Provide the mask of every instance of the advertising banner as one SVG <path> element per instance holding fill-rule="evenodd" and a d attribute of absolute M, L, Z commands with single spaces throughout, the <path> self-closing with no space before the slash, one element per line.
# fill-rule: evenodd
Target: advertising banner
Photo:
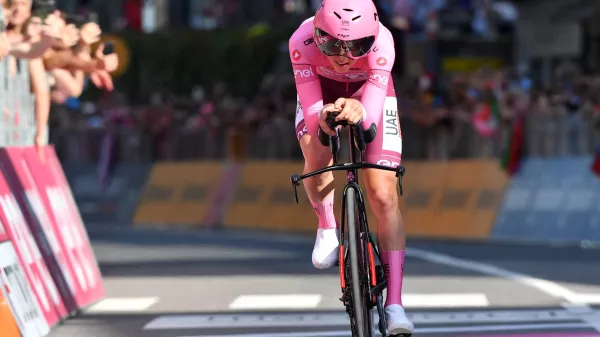
<path fill-rule="evenodd" d="M 2 148 L 0 152 L 0 161 L 5 180 L 1 178 L 0 187 L 2 194 L 0 200 L 7 231 L 23 264 L 28 279 L 33 288 L 40 306 L 46 318 L 47 323 L 52 326 L 71 312 L 76 309 L 72 295 L 72 273 L 69 269 L 65 255 L 58 243 L 57 234 L 42 202 L 33 180 L 32 173 L 23 158 L 21 148 Z"/>
<path fill-rule="evenodd" d="M 404 195 L 398 199 L 407 235 L 415 237 L 478 238 L 489 237 L 508 179 L 499 167 L 497 160 L 457 160 L 448 162 L 402 162 L 406 169 L 406 174 L 403 180 Z M 318 220 L 307 197 L 303 184 L 298 189 L 300 204 L 296 204 L 290 180 L 291 173 L 301 174 L 303 170 L 303 163 L 269 163 L 248 161 L 243 164 L 239 180 L 233 194 L 232 200 L 223 219 L 223 224 L 228 227 L 286 231 L 290 232 L 315 231 Z M 347 182 L 344 172 L 334 172 L 335 198 L 335 214 L 338 219 L 340 214 L 343 188 Z M 376 218 L 370 206 L 363 172 L 359 172 L 359 182 L 367 201 L 367 217 L 371 232 L 376 232 L 377 228 Z"/>
<path fill-rule="evenodd" d="M 28 225 L 16 199 L 10 189 L 4 176 L 0 173 L 0 219 L 4 225 L 3 231 L 14 244 L 15 251 L 20 260 L 25 275 L 32 289 L 39 307 L 48 326 L 53 326 L 61 319 L 66 316 L 66 310 L 56 287 L 34 238 L 33 234 Z M 5 158 L 0 157 L 0 165 L 2 165 L 2 171 L 6 171 L 8 165 Z"/>
<path fill-rule="evenodd" d="M 217 194 L 223 176 L 224 168 L 223 162 L 190 162 L 188 163 L 157 163 L 153 168 L 140 200 L 134 220 L 134 225 L 139 226 L 159 224 L 169 224 L 193 227 L 200 227 L 204 225 L 204 221 L 211 211 L 212 202 Z"/>
<path fill-rule="evenodd" d="M 3 336 L 8 337 L 21 337 L 21 332 L 20 334 L 19 328 L 13 315 L 7 298 L 3 292 L 0 288 L 0 326 L 2 329 Z M 0 287 L 4 286 L 0 279 Z"/>
<path fill-rule="evenodd" d="M 44 162 L 41 161 L 37 151 L 33 148 L 23 148 L 23 156 L 31 172 L 42 202 L 48 214 L 50 214 L 55 231 L 58 235 L 58 242 L 65 254 L 66 260 L 74 278 L 74 299 L 78 308 L 82 308 L 94 303 L 104 297 L 104 291 L 101 274 L 92 249 L 88 236 L 61 166 L 52 147 L 48 146 L 44 148 Z"/>
<path fill-rule="evenodd" d="M 14 315 L 15 322 L 20 329 L 22 337 L 41 337 L 46 336 L 49 332 L 49 327 L 33 295 L 33 291 L 28 283 L 22 267 L 16 252 L 11 242 L 7 241 L 0 244 L 0 285 L 5 294 L 6 299 Z M 1 317 L 0 318 L 0 324 L 2 335 L 4 337 L 6 332 Z M 2 309 L 0 309 L 0 316 L 2 316 Z"/>

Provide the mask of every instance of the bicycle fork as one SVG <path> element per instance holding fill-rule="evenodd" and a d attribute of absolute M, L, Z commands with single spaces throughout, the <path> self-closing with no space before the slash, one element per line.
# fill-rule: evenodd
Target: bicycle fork
<path fill-rule="evenodd" d="M 385 273 L 378 248 L 372 235 L 369 230 L 366 214 L 364 199 L 362 192 L 356 185 L 356 177 L 355 172 L 348 171 L 348 179 L 349 183 L 342 193 L 342 200 L 344 201 L 347 189 L 352 187 L 356 192 L 359 208 L 356 216 L 360 218 L 354 222 L 362 227 L 357 229 L 360 234 L 360 242 L 362 246 L 363 257 L 367 259 L 366 263 L 368 267 L 368 277 L 370 301 L 368 301 L 368 309 L 370 310 L 376 307 L 379 317 L 379 322 L 378 327 L 382 337 L 387 337 L 387 326 L 385 318 L 383 299 L 383 291 L 387 285 L 385 278 Z M 345 234 L 346 218 L 347 214 L 346 209 L 346 204 L 342 201 L 342 216 L 339 234 L 339 261 L 338 261 L 342 294 L 341 300 L 348 311 L 352 311 L 352 305 L 350 302 L 350 295 L 346 286 L 346 277 L 345 273 L 346 261 L 348 250 L 345 244 Z"/>

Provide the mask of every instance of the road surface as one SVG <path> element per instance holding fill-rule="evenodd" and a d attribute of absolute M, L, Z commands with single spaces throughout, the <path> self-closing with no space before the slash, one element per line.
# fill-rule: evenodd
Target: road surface
<path fill-rule="evenodd" d="M 86 309 L 82 315 L 54 328 L 50 337 L 302 337 L 350 337 L 348 322 L 340 301 L 339 277 L 336 270 L 318 271 L 311 265 L 312 238 L 234 231 L 205 231 L 192 233 L 174 230 L 142 230 L 116 226 L 92 226 L 89 231 L 104 276 L 107 295 L 104 300 Z M 417 328 L 416 336 L 530 336 L 567 337 L 600 336 L 600 298 L 600 250 L 580 248 L 409 240 L 403 291 L 403 301 Z"/>

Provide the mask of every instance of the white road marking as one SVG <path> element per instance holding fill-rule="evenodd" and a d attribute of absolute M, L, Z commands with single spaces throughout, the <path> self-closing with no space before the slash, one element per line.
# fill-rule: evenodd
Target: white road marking
<path fill-rule="evenodd" d="M 469 307 L 485 307 L 489 306 L 489 302 L 485 294 L 481 293 L 441 293 L 437 294 L 402 294 L 402 303 L 407 308 L 440 308 L 444 307 L 448 308 L 455 307 L 460 307 L 464 308 Z"/>
<path fill-rule="evenodd" d="M 335 326 L 347 326 L 350 322 L 347 314 L 343 312 L 331 313 L 323 312 L 325 313 L 301 314 L 274 314 L 270 315 L 252 314 L 223 314 L 211 315 L 207 314 L 187 315 L 166 315 L 158 317 L 146 324 L 142 330 L 163 330 L 186 329 L 211 328 L 250 328 L 273 327 L 303 327 L 310 326 L 314 327 Z"/>
<path fill-rule="evenodd" d="M 474 271 L 482 274 L 499 277 L 520 283 L 532 287 L 553 297 L 562 299 L 571 303 L 580 303 L 576 293 L 565 287 L 554 282 L 534 277 L 521 273 L 508 270 L 489 264 L 453 257 L 449 255 L 412 248 L 406 250 L 406 255 L 433 263 L 454 267 L 460 269 Z"/>
<path fill-rule="evenodd" d="M 260 314 L 241 313 L 237 314 L 205 314 L 183 315 L 166 315 L 160 316 L 147 323 L 143 329 L 148 330 L 206 329 L 233 328 L 290 328 L 313 327 L 347 327 L 349 323 L 348 314 L 341 312 Z M 589 312 L 575 312 L 563 309 L 555 310 L 503 310 L 434 312 L 433 311 L 407 312 L 408 317 L 416 326 L 425 325 L 459 324 L 470 325 L 476 324 L 529 323 L 557 323 L 578 320 L 583 321 L 597 316 L 600 311 L 593 310 Z M 375 314 L 375 325 L 379 319 Z"/>
<path fill-rule="evenodd" d="M 238 310 L 259 309 L 313 309 L 317 307 L 321 300 L 322 296 L 317 294 L 287 294 L 277 295 L 273 294 L 271 295 L 242 295 L 238 297 L 232 302 L 229 304 L 229 308 Z"/>
<path fill-rule="evenodd" d="M 85 312 L 94 313 L 101 313 L 124 312 L 138 312 L 147 310 L 159 300 L 157 297 L 138 297 L 134 298 L 106 298 L 91 306 Z"/>
<path fill-rule="evenodd" d="M 578 303 L 595 304 L 600 304 L 600 294 L 596 293 L 578 293 L 577 292 L 576 297 L 578 299 Z"/>
<path fill-rule="evenodd" d="M 538 324 L 534 325 L 530 324 L 522 325 L 497 325 L 485 326 L 445 327 L 416 328 L 414 332 L 417 333 L 440 334 L 473 332 L 512 331 L 517 331 L 543 329 L 564 329 L 585 328 L 587 325 L 583 323 L 563 323 L 561 324 L 556 323 L 552 324 Z M 339 331 L 327 331 L 305 332 L 283 333 L 270 333 L 248 334 L 205 335 L 185 336 L 186 337 L 348 337 L 350 333 L 349 329 Z M 593 337 L 595 335 L 590 333 L 589 337 Z M 376 336 L 381 336 L 377 332 Z"/>
<path fill-rule="evenodd" d="M 524 285 L 532 287 L 553 297 L 564 300 L 568 305 L 565 307 L 578 307 L 579 309 L 592 310 L 582 299 L 577 293 L 555 282 L 534 277 L 521 273 L 508 270 L 489 264 L 458 258 L 448 255 L 435 252 L 427 251 L 420 249 L 411 248 L 406 250 L 406 255 L 433 263 L 454 267 L 460 269 L 474 271 L 483 274 L 502 278 L 517 282 Z M 600 318 L 599 316 L 585 320 L 595 329 L 600 332 Z"/>
<path fill-rule="evenodd" d="M 278 309 L 312 309 L 317 308 L 322 298 L 322 295 L 312 294 L 291 294 L 285 295 L 241 295 L 229 304 L 229 309 L 236 310 Z M 438 294 L 403 294 L 403 304 L 408 308 L 413 308 L 468 307 L 485 307 L 489 306 L 489 302 L 485 294 L 481 293 L 440 293 Z"/>

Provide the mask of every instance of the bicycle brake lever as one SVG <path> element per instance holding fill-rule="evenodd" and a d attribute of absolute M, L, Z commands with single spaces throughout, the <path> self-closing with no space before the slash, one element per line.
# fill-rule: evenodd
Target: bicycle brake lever
<path fill-rule="evenodd" d="M 399 186 L 400 196 L 403 196 L 403 178 L 405 171 L 404 167 L 402 166 L 398 166 L 396 169 L 396 177 L 398 177 L 398 182 Z"/>
<path fill-rule="evenodd" d="M 296 203 L 299 204 L 298 194 L 297 190 L 297 186 L 299 186 L 299 179 L 297 175 L 295 174 L 291 176 L 291 181 L 293 186 Z"/>
<path fill-rule="evenodd" d="M 403 177 L 404 176 L 400 175 L 399 180 L 399 186 L 400 196 L 403 196 L 403 180 L 402 182 Z"/>

